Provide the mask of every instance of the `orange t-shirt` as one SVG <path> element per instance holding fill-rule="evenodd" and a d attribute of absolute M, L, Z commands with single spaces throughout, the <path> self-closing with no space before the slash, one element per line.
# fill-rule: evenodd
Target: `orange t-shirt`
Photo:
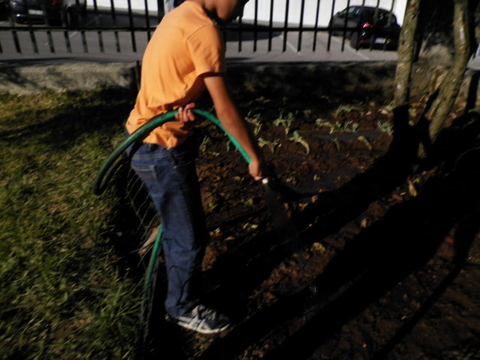
<path fill-rule="evenodd" d="M 225 71 L 225 51 L 223 42 L 218 28 L 205 12 L 200 4 L 192 1 L 186 1 L 178 7 L 165 15 L 155 31 L 145 51 L 142 62 L 141 88 L 138 94 L 134 108 L 131 112 L 126 124 L 127 131 L 131 133 L 154 117 L 195 101 L 205 89 L 204 83 L 200 76 L 206 73 L 221 73 Z M 155 129 L 145 138 L 144 142 L 157 144 L 171 148 L 179 145 L 190 135 L 190 131 L 186 130 L 182 122 L 170 121 Z"/>

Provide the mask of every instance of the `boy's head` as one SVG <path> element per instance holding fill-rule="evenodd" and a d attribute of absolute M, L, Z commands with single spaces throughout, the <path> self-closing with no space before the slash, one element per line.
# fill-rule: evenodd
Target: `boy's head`
<path fill-rule="evenodd" d="M 242 16 L 243 14 L 244 7 L 249 0 L 192 0 L 202 4 L 206 10 L 214 14 L 216 18 L 222 21 L 228 22 L 233 20 L 238 17 Z"/>

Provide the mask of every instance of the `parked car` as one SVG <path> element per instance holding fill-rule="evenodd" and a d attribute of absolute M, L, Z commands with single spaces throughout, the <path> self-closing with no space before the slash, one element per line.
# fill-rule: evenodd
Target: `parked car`
<path fill-rule="evenodd" d="M 33 22 L 46 22 L 51 25 L 61 25 L 70 26 L 77 25 L 79 17 L 86 17 L 86 0 L 8 0 L 9 11 L 18 23 Z"/>
<path fill-rule="evenodd" d="M 364 46 L 377 45 L 387 46 L 390 48 L 397 48 L 399 39 L 400 27 L 394 14 L 390 11 L 380 8 L 364 6 L 351 6 L 333 15 L 329 24 L 333 34 L 345 34 L 350 40 L 351 46 L 357 50 Z"/>

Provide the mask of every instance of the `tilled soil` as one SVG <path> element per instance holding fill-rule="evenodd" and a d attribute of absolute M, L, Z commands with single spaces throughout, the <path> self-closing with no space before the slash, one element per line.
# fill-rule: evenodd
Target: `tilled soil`
<path fill-rule="evenodd" d="M 279 198 L 300 234 L 300 240 L 293 243 L 275 228 L 275 222 L 264 199 L 264 188 L 249 178 L 244 160 L 227 142 L 224 135 L 210 123 L 200 127 L 205 136 L 198 161 L 198 171 L 211 239 L 203 265 L 207 293 L 205 301 L 231 316 L 235 326 L 219 336 L 199 335 L 160 321 L 153 332 L 151 358 L 188 359 L 480 359 L 480 291 L 478 285 L 480 273 L 480 257 L 478 169 L 478 124 L 463 118 L 448 131 L 429 163 L 419 164 L 412 173 L 412 154 L 416 141 L 408 127 L 400 126 L 402 119 L 394 119 L 386 104 L 375 103 L 337 106 L 329 109 L 305 109 L 301 112 L 273 111 L 281 107 L 275 101 L 262 98 L 251 104 L 247 117 L 280 183 Z"/>

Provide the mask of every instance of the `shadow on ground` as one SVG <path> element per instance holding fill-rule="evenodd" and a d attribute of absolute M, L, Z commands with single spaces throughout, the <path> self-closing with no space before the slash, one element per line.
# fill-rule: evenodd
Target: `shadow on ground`
<path fill-rule="evenodd" d="M 478 188 L 480 173 L 477 165 L 480 159 L 477 140 L 480 130 L 476 113 L 457 119 L 453 126 L 445 132 L 432 152 L 431 161 L 427 164 L 419 164 L 419 168 L 429 174 L 422 185 L 419 194 L 392 206 L 385 206 L 381 218 L 371 226 L 361 229 L 353 237 L 325 245 L 336 247 L 336 254 L 329 262 L 324 271 L 309 284 L 304 284 L 296 294 L 280 297 L 271 305 L 258 311 L 248 309 L 249 295 L 288 254 L 280 247 L 274 253 L 268 251 L 276 238 L 275 233 L 268 233 L 225 256 L 207 275 L 225 279 L 211 295 L 212 304 L 227 310 L 239 323 L 228 334 L 214 338 L 194 338 L 206 347 L 201 355 L 188 353 L 182 344 L 192 343 L 192 335 L 161 322 L 153 332 L 154 338 L 167 331 L 168 335 L 158 340 L 159 346 L 153 345 L 152 358 L 168 353 L 170 359 L 240 359 L 245 351 L 275 337 L 303 316 L 306 320 L 290 335 L 280 341 L 277 346 L 262 350 L 262 358 L 269 359 L 289 358 L 307 359 L 347 323 L 384 295 L 409 275 L 421 268 L 431 259 L 448 236 L 455 236 L 455 253 L 449 273 L 440 284 L 430 289 L 430 294 L 414 316 L 397 329 L 394 335 L 370 356 L 375 359 L 383 359 L 416 324 L 423 315 L 454 280 L 463 267 L 472 242 L 479 230 L 478 220 L 480 194 Z M 404 185 L 410 172 L 419 139 L 415 137 L 413 129 L 407 126 L 404 114 L 396 113 L 396 136 L 388 153 L 371 168 L 337 190 L 323 194 L 316 205 L 308 208 L 294 219 L 299 228 L 317 218 L 321 219 L 302 234 L 305 246 L 320 241 L 335 233 L 361 215 L 368 207 Z M 245 260 L 255 256 L 259 260 L 253 263 Z"/>

